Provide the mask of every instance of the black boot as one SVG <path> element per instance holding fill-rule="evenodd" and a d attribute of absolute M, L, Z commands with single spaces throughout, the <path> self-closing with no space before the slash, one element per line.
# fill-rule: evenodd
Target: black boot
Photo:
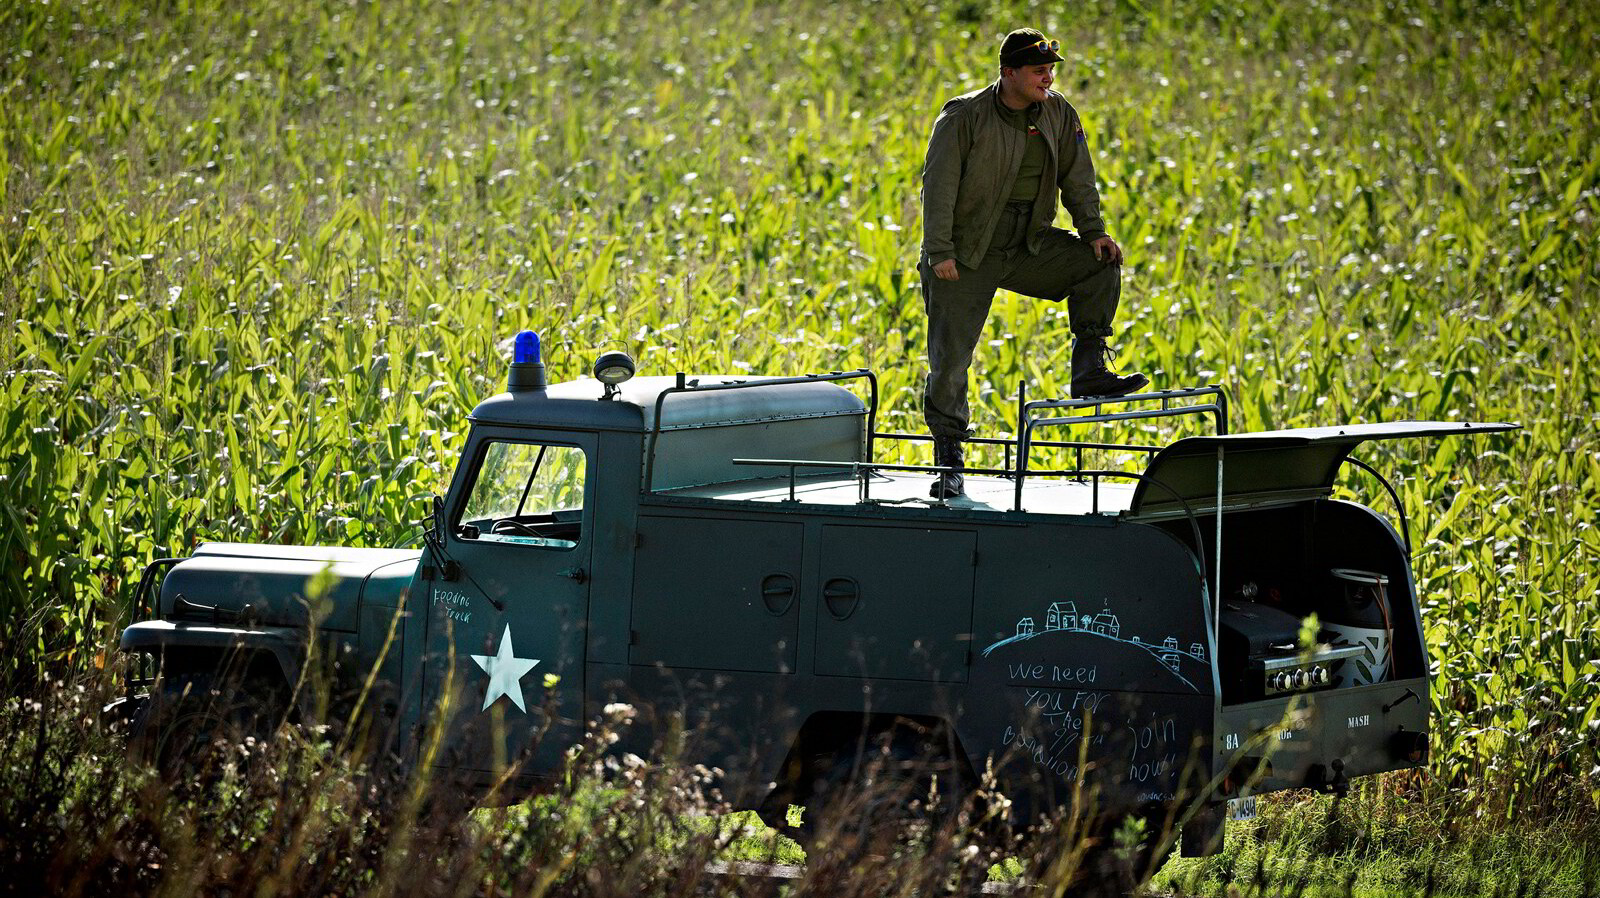
<path fill-rule="evenodd" d="M 934 465 L 959 469 L 964 467 L 962 446 L 960 438 L 935 436 L 934 441 Z M 964 477 L 959 473 L 953 471 L 939 473 L 930 491 L 931 497 L 939 499 L 948 499 L 964 495 Z"/>
<path fill-rule="evenodd" d="M 1148 378 L 1141 373 L 1135 372 L 1125 375 L 1117 375 L 1106 365 L 1115 355 L 1101 337 L 1080 337 L 1074 343 L 1071 362 L 1071 393 L 1075 398 L 1096 397 L 1118 397 L 1140 390 L 1149 384 Z"/>

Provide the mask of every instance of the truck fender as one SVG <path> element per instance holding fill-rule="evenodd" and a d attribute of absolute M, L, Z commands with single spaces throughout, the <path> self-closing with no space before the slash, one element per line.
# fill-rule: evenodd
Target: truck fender
<path fill-rule="evenodd" d="M 119 648 L 126 653 L 151 653 L 161 658 L 164 665 L 178 664 L 185 668 L 217 666 L 226 658 L 244 658 L 253 656 L 246 666 L 257 669 L 265 667 L 278 677 L 287 688 L 298 682 L 306 653 L 306 633 L 302 630 L 283 627 L 248 628 L 198 625 L 168 621 L 147 621 L 130 625 L 123 631 Z"/>

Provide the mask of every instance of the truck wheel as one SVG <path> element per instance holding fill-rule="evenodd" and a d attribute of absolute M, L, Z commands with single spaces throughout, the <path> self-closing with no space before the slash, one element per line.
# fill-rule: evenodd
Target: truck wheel
<path fill-rule="evenodd" d="M 1169 857 L 1176 843 L 1172 839 L 1163 840 L 1159 827 L 1165 819 L 1165 814 L 1143 814 L 1146 824 L 1144 838 L 1135 845 L 1118 848 L 1115 837 L 1118 821 L 1101 828 L 1094 846 L 1087 851 L 1081 861 L 1068 892 L 1076 898 L 1121 898 L 1132 893 L 1157 872 Z"/>
<path fill-rule="evenodd" d="M 896 844 L 936 831 L 958 813 L 965 789 L 959 764 L 950 758 L 946 747 L 914 730 L 898 727 L 832 752 L 811 757 L 809 795 L 796 839 L 808 849 L 838 847 L 852 854 L 888 854 Z"/>
<path fill-rule="evenodd" d="M 280 689 L 259 679 L 228 676 L 216 671 L 191 671 L 164 677 L 134 716 L 129 735 L 129 752 L 135 760 L 153 767 L 160 777 L 169 782 L 188 780 L 208 781 L 220 775 L 225 764 L 232 762 L 236 768 L 248 768 L 251 756 L 249 739 L 263 746 L 283 721 L 284 703 Z"/>

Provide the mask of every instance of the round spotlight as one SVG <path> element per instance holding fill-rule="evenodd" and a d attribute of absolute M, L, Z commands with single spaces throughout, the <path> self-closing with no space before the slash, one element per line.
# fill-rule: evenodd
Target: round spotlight
<path fill-rule="evenodd" d="M 634 360 L 626 353 L 621 351 L 608 351 L 599 356 L 593 367 L 593 376 L 605 386 L 604 398 L 611 398 L 619 391 L 617 386 L 633 377 L 636 369 Z"/>

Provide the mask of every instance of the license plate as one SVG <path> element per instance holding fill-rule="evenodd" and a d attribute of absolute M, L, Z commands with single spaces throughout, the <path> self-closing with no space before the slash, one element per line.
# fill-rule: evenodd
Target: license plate
<path fill-rule="evenodd" d="M 1255 818 L 1257 810 L 1256 804 L 1257 800 L 1256 796 L 1248 796 L 1229 800 L 1227 811 L 1229 821 L 1247 821 Z"/>

